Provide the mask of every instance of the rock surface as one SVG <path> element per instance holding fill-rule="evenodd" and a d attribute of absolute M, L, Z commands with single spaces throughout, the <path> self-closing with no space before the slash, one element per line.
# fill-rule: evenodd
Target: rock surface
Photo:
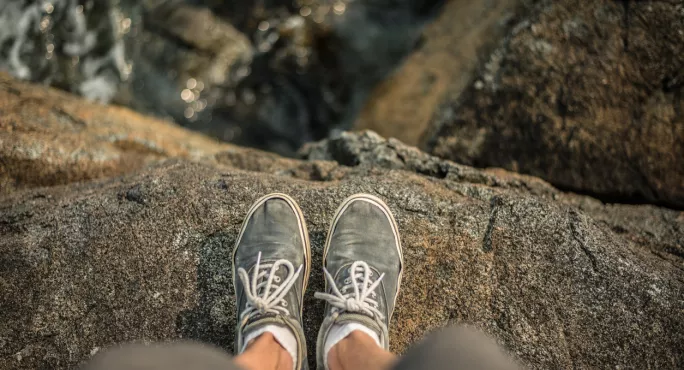
<path fill-rule="evenodd" d="M 478 71 L 478 68 L 514 24 L 517 14 L 529 7 L 530 0 L 492 0 L 486 1 L 452 0 L 445 7 L 440 16 L 424 30 L 422 43 L 402 64 L 396 71 L 374 89 L 355 123 L 355 129 L 371 129 L 386 137 L 393 137 L 411 145 L 419 145 L 434 116 L 445 100 L 456 98 L 467 89 Z"/>
<path fill-rule="evenodd" d="M 429 151 L 438 156 L 481 167 L 496 166 L 541 177 L 562 188 L 584 192 L 609 199 L 633 202 L 652 202 L 680 208 L 684 205 L 684 68 L 684 4 L 680 1 L 635 2 L 563 0 L 559 1 L 541 1 L 529 17 L 520 23 L 481 69 L 480 75 L 466 92 L 446 101 L 433 119 L 436 129 L 427 135 Z"/>
<path fill-rule="evenodd" d="M 199 137 L 195 159 L 157 157 L 86 182 L 58 171 L 45 187 L 18 186 L 0 199 L 0 368 L 72 368 L 107 346 L 126 341 L 151 341 L 190 337 L 232 349 L 235 310 L 230 275 L 230 254 L 244 214 L 256 198 L 271 191 L 287 192 L 300 202 L 312 237 L 313 265 L 319 267 L 326 228 L 339 202 L 352 193 L 367 192 L 383 197 L 395 213 L 402 235 L 407 268 L 391 334 L 392 349 L 400 353 L 429 330 L 453 323 L 470 323 L 488 332 L 522 362 L 532 368 L 681 368 L 684 363 L 684 214 L 652 206 L 605 205 L 588 197 L 561 192 L 541 180 L 500 170 L 483 171 L 439 159 L 373 133 L 347 134 L 302 150 L 303 160 L 287 159 L 253 150 L 220 150 Z M 41 118 L 45 148 L 39 158 L 74 133 L 59 110 L 85 120 L 82 140 L 97 140 L 98 130 L 113 124 L 112 115 L 120 114 L 132 130 L 145 131 L 151 121 L 122 110 L 86 105 L 71 97 L 40 100 L 38 91 L 3 84 L 4 92 L 38 108 L 45 104 Z M 306 303 L 306 331 L 312 351 L 323 305 L 311 296 L 324 283 L 320 269 L 314 268 Z M 15 113 L 10 130 L 3 131 L 3 143 L 11 142 L 18 151 L 27 145 L 21 140 L 34 122 Z M 158 141 L 176 143 L 183 130 L 155 121 Z M 25 170 L 39 173 L 53 164 L 49 161 L 27 160 Z M 3 166 L 16 161 L 3 155 Z M 82 161 L 97 162 L 88 155 Z"/>
<path fill-rule="evenodd" d="M 182 157 L 198 160 L 202 157 L 216 152 L 236 149 L 232 145 L 219 143 L 202 135 L 181 128 L 167 122 L 140 115 L 129 110 L 82 101 L 68 94 L 54 90 L 41 89 L 9 79 L 7 75 L 0 73 L 0 194 L 7 193 L 14 189 L 32 186 L 47 186 L 122 174 L 139 169 L 153 161 L 169 157 Z"/>

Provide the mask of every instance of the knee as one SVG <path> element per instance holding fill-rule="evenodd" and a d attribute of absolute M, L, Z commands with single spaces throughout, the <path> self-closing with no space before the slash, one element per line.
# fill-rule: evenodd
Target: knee
<path fill-rule="evenodd" d="M 468 326 L 458 325 L 438 330 L 430 334 L 408 351 L 400 361 L 395 369 L 403 370 L 423 368 L 444 369 L 462 368 L 475 369 L 516 369 L 517 367 L 509 357 L 488 337 L 480 331 Z"/>
<path fill-rule="evenodd" d="M 229 355 L 217 348 L 195 342 L 181 342 L 161 343 L 149 345 L 137 344 L 127 344 L 109 349 L 98 354 L 82 368 L 86 370 L 116 370 L 120 369 L 141 370 L 163 370 L 186 369 L 190 368 L 200 370 L 229 369 L 236 369 Z"/>

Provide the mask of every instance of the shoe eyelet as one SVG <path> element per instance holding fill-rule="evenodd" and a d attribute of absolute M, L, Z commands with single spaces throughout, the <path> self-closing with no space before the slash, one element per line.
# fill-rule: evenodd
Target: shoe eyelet
<path fill-rule="evenodd" d="M 373 271 L 370 271 L 369 274 L 370 277 L 373 277 Z"/>
<path fill-rule="evenodd" d="M 288 305 L 289 304 L 285 301 L 281 301 L 283 302 L 281 303 L 283 307 L 287 307 Z"/>
<path fill-rule="evenodd" d="M 350 278 L 346 278 L 345 280 L 344 278 L 344 284 L 350 284 L 351 282 Z"/>
<path fill-rule="evenodd" d="M 275 275 L 274 280 L 277 284 L 278 283 L 281 281 L 280 277 L 276 276 Z"/>

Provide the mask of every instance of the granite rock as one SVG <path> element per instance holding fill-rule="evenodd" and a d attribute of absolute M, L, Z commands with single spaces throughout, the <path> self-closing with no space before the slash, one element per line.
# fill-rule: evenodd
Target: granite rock
<path fill-rule="evenodd" d="M 684 207 L 684 83 L 684 5 L 679 1 L 637 2 L 563 0 L 538 2 L 519 22 L 480 68 L 468 89 L 443 101 L 440 109 L 434 111 L 432 130 L 425 134 L 427 150 L 440 157 L 479 167 L 499 167 L 540 177 L 563 189 L 581 192 L 609 201 L 660 204 L 675 208 Z"/>
<path fill-rule="evenodd" d="M 51 181 L 18 184 L 0 198 L 0 368 L 72 368 L 107 347 L 128 341 L 198 339 L 231 350 L 236 317 L 229 256 L 248 206 L 261 195 L 275 191 L 288 193 L 300 202 L 311 233 L 314 267 L 305 304 L 305 324 L 309 350 L 313 350 L 323 305 L 313 299 L 313 292 L 322 288 L 321 254 L 326 230 L 338 203 L 353 193 L 368 192 L 384 198 L 396 216 L 403 241 L 406 266 L 403 285 L 391 329 L 391 349 L 400 353 L 430 330 L 452 324 L 471 324 L 487 332 L 521 362 L 531 368 L 680 368 L 684 362 L 684 214 L 656 206 L 606 205 L 594 199 L 557 190 L 543 180 L 496 169 L 484 171 L 433 157 L 416 149 L 366 131 L 315 144 L 302 151 L 302 159 L 288 159 L 256 150 L 211 146 L 211 141 L 194 136 L 196 156 L 187 156 L 181 149 L 92 177 L 74 177 L 58 170 Z M 101 140 L 89 129 L 108 126 L 117 115 L 125 116 L 131 132 L 148 126 L 150 120 L 126 111 L 99 106 L 75 107 L 82 101 L 61 94 L 57 100 L 35 98 L 37 93 L 26 85 L 16 98 L 39 109 L 44 102 L 42 145 L 47 148 L 25 163 L 25 170 L 39 173 L 53 162 L 38 160 L 62 145 L 62 138 L 74 135 L 64 115 L 49 113 L 61 110 L 84 120 L 81 140 Z M 4 116 L 3 143 L 13 143 L 16 152 L 26 145 L 17 139 L 34 129 L 32 121 Z M 172 146 L 185 131 L 156 120 L 156 140 Z M 13 166 L 17 159 L 3 155 L 2 166 Z"/>

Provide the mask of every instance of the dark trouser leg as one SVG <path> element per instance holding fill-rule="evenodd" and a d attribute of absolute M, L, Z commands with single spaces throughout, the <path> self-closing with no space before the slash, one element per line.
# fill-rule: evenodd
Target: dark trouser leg
<path fill-rule="evenodd" d="M 458 326 L 444 329 L 429 335 L 422 341 L 409 350 L 394 366 L 393 370 L 416 370 L 420 369 L 441 370 L 501 370 L 518 369 L 517 365 L 511 360 L 488 338 L 483 334 L 467 327 Z"/>
<path fill-rule="evenodd" d="M 84 370 L 215 370 L 241 370 L 241 368 L 234 364 L 230 355 L 217 348 L 194 342 L 174 342 L 165 344 L 142 345 L 131 344 L 108 350 L 95 356 L 89 363 L 85 365 Z"/>

